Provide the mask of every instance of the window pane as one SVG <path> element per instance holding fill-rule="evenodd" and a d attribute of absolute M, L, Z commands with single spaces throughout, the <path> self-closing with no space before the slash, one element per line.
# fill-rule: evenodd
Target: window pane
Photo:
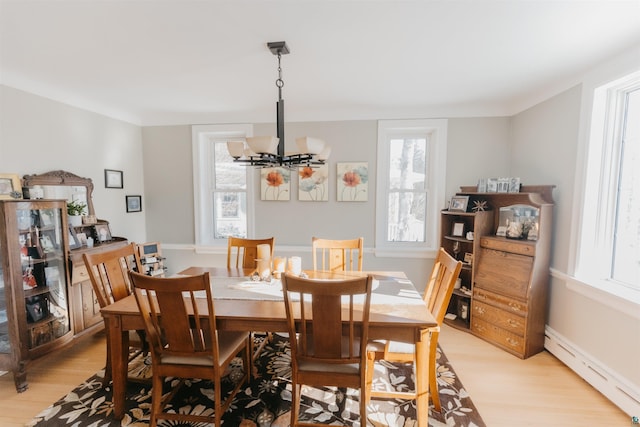
<path fill-rule="evenodd" d="M 243 237 L 247 237 L 247 233 L 246 224 L 247 224 L 246 215 L 247 208 L 246 201 L 246 193 L 242 192 L 214 192 L 213 196 L 214 204 L 214 216 L 213 220 L 215 225 L 215 239 L 223 239 L 230 236 Z"/>
<path fill-rule="evenodd" d="M 246 166 L 233 162 L 233 158 L 228 153 L 226 141 L 214 143 L 214 160 L 211 164 L 215 165 L 213 173 L 216 189 L 221 190 L 242 190 L 246 189 Z"/>
<path fill-rule="evenodd" d="M 640 163 L 640 88 L 628 94 L 623 136 L 619 187 L 618 192 L 618 202 L 616 212 L 616 225 L 613 268 L 613 279 L 629 284 L 640 285 L 640 168 L 637 167 Z"/>
<path fill-rule="evenodd" d="M 400 192 L 389 192 L 388 226 L 387 240 L 395 242 L 425 242 L 426 197 L 426 193 Z"/>
<path fill-rule="evenodd" d="M 426 139 L 421 138 L 419 139 L 392 139 L 390 142 L 390 157 L 389 180 L 391 189 L 399 189 L 424 191 L 425 187 L 426 171 Z"/>

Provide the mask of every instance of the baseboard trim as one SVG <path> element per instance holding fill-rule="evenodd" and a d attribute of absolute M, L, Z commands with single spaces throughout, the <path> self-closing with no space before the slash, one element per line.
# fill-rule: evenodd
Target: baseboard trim
<path fill-rule="evenodd" d="M 640 415 L 640 390 L 587 353 L 582 350 L 560 334 L 546 325 L 545 334 L 545 349 L 556 357 L 631 417 Z"/>

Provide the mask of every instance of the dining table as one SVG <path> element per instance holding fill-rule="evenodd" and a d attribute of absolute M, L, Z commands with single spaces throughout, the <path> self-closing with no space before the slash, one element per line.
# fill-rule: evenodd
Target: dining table
<path fill-rule="evenodd" d="M 416 288 L 403 272 L 382 271 L 345 272 L 304 271 L 309 278 L 325 280 L 336 280 L 350 276 L 371 274 L 373 278 L 369 326 L 369 338 L 373 340 L 391 340 L 415 344 L 415 375 L 417 422 L 418 427 L 428 427 L 428 387 L 430 374 L 428 363 L 430 334 L 438 325 Z M 251 280 L 252 269 L 213 267 L 189 267 L 175 276 L 209 274 L 215 306 L 216 324 L 219 330 L 275 332 L 287 332 L 287 320 L 280 280 L 268 282 Z M 101 309 L 109 342 L 114 413 L 116 419 L 122 419 L 125 411 L 125 395 L 128 367 L 129 341 L 129 331 L 145 329 L 134 295 L 130 295 Z"/>

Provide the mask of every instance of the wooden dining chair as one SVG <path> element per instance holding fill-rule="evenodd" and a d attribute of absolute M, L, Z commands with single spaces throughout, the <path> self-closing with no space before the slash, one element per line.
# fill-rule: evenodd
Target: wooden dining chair
<path fill-rule="evenodd" d="M 101 308 L 105 307 L 132 294 L 132 288 L 128 274 L 129 270 L 143 271 L 135 242 L 125 246 L 107 251 L 83 254 L 83 260 L 89 276 L 95 296 Z M 107 385 L 111 380 L 111 364 L 109 336 L 107 334 L 107 350 L 105 374 L 102 385 Z M 139 342 L 132 341 L 144 354 L 148 351 L 144 330 L 137 332 Z M 140 352 L 132 352 L 129 361 L 138 356 Z"/>
<path fill-rule="evenodd" d="M 251 239 L 235 237 L 228 237 L 227 268 L 256 268 L 257 250 L 258 245 L 265 244 L 269 244 L 271 256 L 273 256 L 274 243 L 275 239 L 274 237 L 262 239 Z"/>
<path fill-rule="evenodd" d="M 437 348 L 439 332 L 451 298 L 456 280 L 462 267 L 462 263 L 451 256 L 442 248 L 440 248 L 423 295 L 424 300 L 438 325 L 430 330 L 429 353 L 429 393 L 436 411 L 442 411 L 438 392 L 436 365 Z M 374 361 L 382 359 L 393 362 L 409 363 L 414 362 L 415 350 L 414 345 L 392 341 L 374 341 L 369 344 L 368 371 L 368 387 L 372 385 L 374 369 Z M 415 392 L 373 391 L 368 395 L 387 398 L 416 398 Z"/>
<path fill-rule="evenodd" d="M 363 261 L 363 237 L 345 240 L 335 240 L 312 237 L 312 250 L 313 270 L 338 271 L 362 271 Z M 354 258 L 356 263 L 354 268 Z"/>
<path fill-rule="evenodd" d="M 273 256 L 275 237 L 260 239 L 249 239 L 229 236 L 228 240 L 227 263 L 227 269 L 234 268 L 246 268 L 253 269 L 257 267 L 256 261 L 257 257 L 257 245 L 266 244 L 270 245 L 270 253 L 272 258 Z M 273 339 L 271 332 L 264 333 L 265 338 L 256 348 L 255 343 L 255 333 L 251 332 L 252 357 L 254 360 L 258 358 L 266 344 Z"/>
<path fill-rule="evenodd" d="M 217 330 L 213 296 L 208 272 L 201 275 L 169 278 L 153 277 L 130 271 L 135 297 L 143 319 L 151 353 L 152 365 L 152 401 L 150 427 L 156 426 L 159 419 L 187 422 L 198 422 L 213 423 L 216 427 L 220 426 L 223 413 L 229 408 L 235 396 L 248 381 L 251 370 L 249 336 L 246 332 Z M 164 407 L 170 401 L 184 381 L 193 378 L 210 380 L 214 385 L 214 395 L 213 399 L 214 413 L 209 415 L 189 413 L 174 410 L 165 412 Z M 240 355 L 243 362 L 243 373 L 239 376 L 229 376 L 235 383 L 233 390 L 222 399 L 221 379 L 232 363 Z M 180 384 L 172 385 L 169 393 L 164 395 L 163 386 L 167 377 L 181 379 Z"/>
<path fill-rule="evenodd" d="M 366 407 L 368 390 L 366 386 L 367 353 L 366 349 L 368 337 L 372 279 L 371 275 L 341 280 L 328 280 L 308 279 L 285 274 L 282 281 L 291 351 L 292 375 L 292 405 L 290 426 L 311 425 L 298 420 L 301 394 L 301 385 L 342 387 L 360 389 L 360 409 L 361 425 L 366 425 Z"/>

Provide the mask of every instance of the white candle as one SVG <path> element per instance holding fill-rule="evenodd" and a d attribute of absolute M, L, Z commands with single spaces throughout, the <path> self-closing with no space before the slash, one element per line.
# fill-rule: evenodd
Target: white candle
<path fill-rule="evenodd" d="M 300 275 L 302 270 L 301 269 L 301 258 L 296 256 L 288 258 L 288 267 L 287 269 L 290 274 L 296 275 Z"/>
<path fill-rule="evenodd" d="M 285 271 L 285 267 L 286 257 L 274 257 L 274 266 L 273 268 L 275 272 L 279 272 L 282 273 Z"/>
<path fill-rule="evenodd" d="M 268 244 L 261 244 L 257 246 L 257 259 L 266 260 L 270 262 L 271 258 L 270 249 L 270 245 Z"/>

